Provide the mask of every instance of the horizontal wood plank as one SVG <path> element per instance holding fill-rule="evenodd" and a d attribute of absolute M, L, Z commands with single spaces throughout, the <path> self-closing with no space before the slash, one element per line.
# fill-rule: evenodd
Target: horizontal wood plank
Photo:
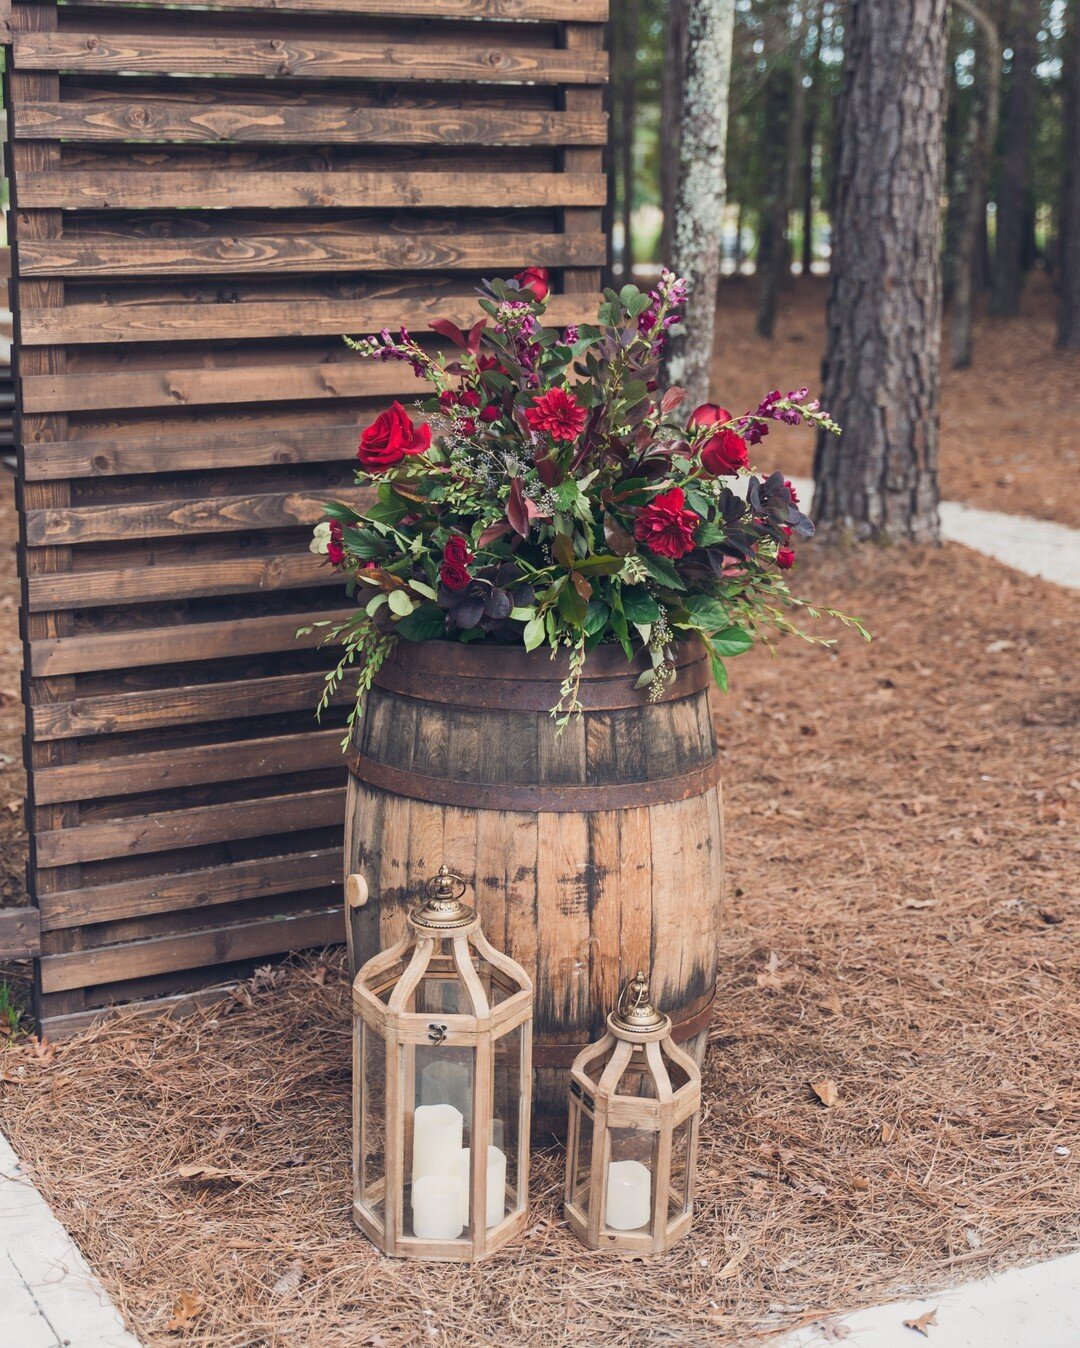
<path fill-rule="evenodd" d="M 355 457 L 358 439 L 359 420 L 309 427 L 291 425 L 289 416 L 272 413 L 250 417 L 251 429 L 219 428 L 186 422 L 156 426 L 137 438 L 27 442 L 24 471 L 27 481 L 51 480 L 236 467 L 254 467 L 347 461 Z"/>
<path fill-rule="evenodd" d="M 322 644 L 326 628 L 315 626 L 309 635 L 296 637 L 296 629 L 303 625 L 340 622 L 356 609 L 354 605 L 337 609 L 317 610 L 313 613 L 264 615 L 230 621 L 179 623 L 175 626 L 146 627 L 94 635 L 86 633 L 68 637 L 30 640 L 30 676 L 37 678 L 201 660 L 276 653 L 291 649 L 309 649 Z"/>
<path fill-rule="evenodd" d="M 268 856 L 162 876 L 149 876 L 42 895 L 42 930 L 57 930 L 86 924 L 123 920 L 146 915 L 198 909 L 338 884 L 342 881 L 343 860 L 341 848 L 329 848 L 295 854 Z"/>
<path fill-rule="evenodd" d="M 62 309 L 26 309 L 21 316 L 22 341 L 25 345 L 88 344 L 139 341 L 143 342 L 305 336 L 363 335 L 403 325 L 413 332 L 429 331 L 433 319 L 449 318 L 460 325 L 477 320 L 476 295 L 470 296 L 398 300 L 307 300 L 195 303 L 72 304 Z M 602 297 L 598 294 L 553 295 L 546 308 L 545 323 L 557 327 L 594 321 Z"/>
<path fill-rule="evenodd" d="M 393 396 L 417 398 L 433 387 L 426 381 L 416 379 L 410 367 L 402 362 L 383 363 L 358 358 L 307 366 L 263 365 L 217 369 L 185 369 L 154 371 L 123 370 L 116 373 L 26 375 L 22 380 L 23 409 L 34 412 L 189 406 Z"/>
<path fill-rule="evenodd" d="M 340 749 L 341 730 L 317 730 L 299 735 L 285 735 L 140 753 L 37 769 L 33 784 L 35 805 L 135 794 L 233 780 L 241 780 L 304 771 L 345 772 L 345 760 Z"/>
<path fill-rule="evenodd" d="M 30 510 L 25 513 L 26 525 L 25 538 L 28 546 L 49 546 L 155 537 L 180 537 L 196 534 L 283 528 L 316 523 L 324 518 L 326 502 L 331 499 L 360 507 L 371 493 L 363 488 L 337 488 L 313 492 L 267 493 L 200 498 L 196 500 L 155 501 Z"/>
<path fill-rule="evenodd" d="M 241 173 L 206 169 L 187 172 L 120 171 L 107 172 L 69 170 L 22 174 L 15 185 L 17 209 L 159 209 L 164 206 L 185 209 L 461 208 L 483 200 L 510 210 L 535 207 L 599 206 L 607 199 L 604 175 L 566 173 L 356 172 L 322 173 L 257 172 Z"/>
<path fill-rule="evenodd" d="M 463 19 L 506 21 L 571 21 L 576 23 L 603 22 L 608 18 L 608 0 L 199 0 L 197 9 L 212 11 L 250 11 L 259 12 L 372 16 L 384 18 Z M 80 8 L 106 7 L 110 9 L 143 8 L 147 0 L 80 0 Z M 182 3 L 170 6 L 178 11 L 187 7 Z"/>
<path fill-rule="evenodd" d="M 45 574 L 30 577 L 27 584 L 29 612 L 90 608 L 185 598 L 309 588 L 333 583 L 326 571 L 309 552 L 258 557 L 209 560 L 110 570 Z"/>
<path fill-rule="evenodd" d="M 142 977 L 187 968 L 193 969 L 314 946 L 336 944 L 344 938 L 344 920 L 342 908 L 326 908 L 316 913 L 284 916 L 247 924 L 239 924 L 178 936 L 161 937 L 42 958 L 40 972 L 42 991 L 51 992 Z"/>
<path fill-rule="evenodd" d="M 181 849 L 266 835 L 270 836 L 337 824 L 343 817 L 345 788 L 332 788 L 167 812 L 38 833 L 35 840 L 36 860 L 39 867 L 51 867 Z"/>
<path fill-rule="evenodd" d="M 606 140 L 606 115 L 599 113 L 514 109 L 456 108 L 448 105 L 428 108 L 386 108 L 258 103 L 208 106 L 176 100 L 118 99 L 86 101 L 60 101 L 18 106 L 15 111 L 15 137 L 22 139 L 58 139 L 86 143 L 163 142 L 186 144 L 374 144 L 404 146 L 601 146 Z"/>
<path fill-rule="evenodd" d="M 215 722 L 255 715 L 267 715 L 311 709 L 313 727 L 315 708 L 323 690 L 324 678 L 320 672 L 305 672 L 156 690 L 89 696 L 74 701 L 45 703 L 30 708 L 31 730 L 34 740 L 66 739 L 79 736 L 121 733 L 151 728 Z M 352 688 L 342 685 L 331 700 L 339 705 L 352 700 Z"/>
<path fill-rule="evenodd" d="M 387 44 L 343 39 L 330 45 L 304 44 L 291 32 L 284 38 L 245 38 L 75 32 L 29 32 L 16 34 L 13 49 L 15 69 L 151 75 L 162 77 L 213 75 L 370 80 L 390 82 L 415 81 L 448 83 L 475 82 L 498 84 L 600 84 L 607 78 L 607 53 L 494 46 L 473 41 Z"/>
<path fill-rule="evenodd" d="M 0 908 L 0 960 L 16 960 L 29 959 L 37 955 L 40 949 L 40 926 L 39 913 L 37 907 Z"/>
<path fill-rule="evenodd" d="M 529 266 L 582 267 L 601 265 L 607 251 L 603 234 L 537 235 L 509 231 L 455 236 L 391 233 L 383 234 L 271 233 L 226 234 L 203 237 L 117 239 L 108 236 L 20 241 L 20 266 L 23 277 L 85 277 L 319 274 L 355 271 L 439 272 L 464 270 L 499 274 Z"/>

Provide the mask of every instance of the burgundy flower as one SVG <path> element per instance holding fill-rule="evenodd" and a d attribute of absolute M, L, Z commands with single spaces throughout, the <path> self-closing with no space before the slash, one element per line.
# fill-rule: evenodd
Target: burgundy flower
<path fill-rule="evenodd" d="M 472 579 L 466 565 L 445 558 L 439 572 L 441 580 L 448 590 L 457 591 L 465 589 L 470 583 Z"/>
<path fill-rule="evenodd" d="M 694 531 L 700 523 L 700 516 L 685 506 L 685 497 L 682 488 L 674 488 L 654 498 L 642 511 L 635 524 L 635 538 L 657 554 L 677 560 L 694 547 Z"/>
<path fill-rule="evenodd" d="M 777 549 L 776 559 L 777 565 L 782 569 L 789 569 L 794 565 L 795 559 L 795 551 L 789 547 L 781 547 Z"/>
<path fill-rule="evenodd" d="M 728 429 L 719 432 L 707 440 L 700 450 L 700 461 L 706 472 L 714 476 L 735 475 L 739 469 L 748 467 L 749 462 L 746 441 L 732 430 Z"/>
<path fill-rule="evenodd" d="M 498 406 L 494 404 L 490 404 L 481 410 L 479 417 L 482 422 L 489 423 L 498 420 L 501 414 Z"/>
<path fill-rule="evenodd" d="M 706 427 L 721 423 L 726 423 L 732 419 L 730 412 L 716 404 L 707 403 L 701 405 L 692 412 L 687 423 L 689 428 Z"/>
<path fill-rule="evenodd" d="M 461 405 L 471 409 L 475 409 L 479 407 L 481 400 L 480 395 L 476 390 L 468 389 L 460 393 L 458 400 Z"/>
<path fill-rule="evenodd" d="M 586 409 L 578 404 L 575 396 L 556 387 L 534 399 L 533 405 L 525 411 L 526 418 L 534 430 L 550 434 L 553 438 L 569 442 L 574 441 L 584 428 L 587 417 Z"/>
<path fill-rule="evenodd" d="M 381 471 L 397 463 L 405 456 L 424 452 L 431 444 L 431 429 L 428 425 L 415 426 L 400 403 L 395 400 L 389 409 L 380 414 L 373 424 L 363 431 L 357 457 L 363 467 L 372 471 Z"/>
<path fill-rule="evenodd" d="M 791 497 L 791 504 L 798 506 L 799 504 L 799 499 L 796 490 L 789 479 L 784 479 L 784 486 L 789 490 Z"/>
<path fill-rule="evenodd" d="M 546 268 L 538 267 L 528 267 L 514 277 L 522 290 L 528 290 L 532 292 L 538 302 L 544 301 L 550 293 L 550 274 Z"/>
<path fill-rule="evenodd" d="M 474 555 L 469 549 L 466 539 L 459 535 L 452 535 L 448 540 L 444 548 L 443 561 L 453 563 L 457 565 L 464 566 L 473 560 Z"/>
<path fill-rule="evenodd" d="M 330 532 L 326 555 L 331 564 L 335 566 L 341 565 L 344 560 L 345 555 L 343 543 L 343 527 L 340 521 L 335 520 L 330 522 Z"/>

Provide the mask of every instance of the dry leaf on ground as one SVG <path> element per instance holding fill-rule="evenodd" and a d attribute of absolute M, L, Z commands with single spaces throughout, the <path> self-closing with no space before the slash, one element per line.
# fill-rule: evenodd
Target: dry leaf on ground
<path fill-rule="evenodd" d="M 936 1317 L 937 1313 L 936 1309 L 927 1312 L 917 1318 L 909 1319 L 904 1321 L 904 1326 L 916 1331 L 925 1337 L 929 1337 L 928 1328 L 937 1324 Z"/>
<path fill-rule="evenodd" d="M 841 1102 L 837 1086 L 831 1078 L 823 1078 L 817 1081 L 809 1082 L 811 1089 L 817 1097 L 826 1107 L 831 1108 Z"/>
<path fill-rule="evenodd" d="M 205 1301 L 200 1295 L 193 1291 L 181 1291 L 173 1307 L 173 1314 L 166 1326 L 166 1330 L 171 1332 L 184 1329 L 197 1319 L 205 1309 Z"/>

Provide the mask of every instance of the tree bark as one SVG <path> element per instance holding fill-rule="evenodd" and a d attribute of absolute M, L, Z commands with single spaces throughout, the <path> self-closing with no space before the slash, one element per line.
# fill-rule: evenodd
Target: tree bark
<path fill-rule="evenodd" d="M 813 260 L 814 226 L 814 155 L 817 127 L 817 102 L 819 95 L 820 55 L 822 39 L 823 15 L 821 5 L 813 16 L 814 30 L 813 44 L 808 65 L 811 81 L 811 85 L 806 97 L 802 133 L 803 146 L 802 183 L 802 275 L 811 275 Z"/>
<path fill-rule="evenodd" d="M 669 0 L 665 23 L 665 45 L 662 72 L 660 139 L 660 185 L 663 220 L 661 238 L 661 261 L 666 263 L 672 256 L 673 234 L 678 176 L 680 133 L 683 98 L 683 85 L 686 51 L 687 0 Z"/>
<path fill-rule="evenodd" d="M 960 152 L 963 196 L 956 243 L 954 285 L 954 306 L 951 339 L 951 361 L 954 369 L 969 368 L 972 360 L 972 317 L 980 217 L 985 218 L 989 164 L 996 140 L 1002 51 L 997 25 L 981 6 L 970 0 L 957 0 L 958 5 L 974 20 L 976 26 L 973 98 Z"/>
<path fill-rule="evenodd" d="M 638 0 L 623 0 L 616 8 L 615 39 L 615 105 L 616 121 L 615 132 L 618 187 L 619 218 L 622 228 L 621 272 L 624 282 L 630 280 L 633 268 L 632 221 L 634 177 L 634 134 L 636 115 L 635 85 L 638 29 Z"/>
<path fill-rule="evenodd" d="M 997 200 L 994 270 L 990 309 L 997 316 L 1016 316 L 1022 287 L 1025 225 L 1029 189 L 1035 90 L 1036 35 L 1040 20 L 1040 0 L 1013 0 L 1007 40 L 1013 51 L 1006 117 L 1000 184 Z"/>
<path fill-rule="evenodd" d="M 768 340 L 773 338 L 778 298 L 788 257 L 786 230 L 788 211 L 788 161 L 787 148 L 792 120 L 790 71 L 782 66 L 770 71 L 763 90 L 764 106 L 760 151 L 765 170 L 757 259 L 758 301 L 755 327 L 758 335 Z"/>
<path fill-rule="evenodd" d="M 718 284 L 720 274 L 722 222 L 725 188 L 725 156 L 734 11 L 734 0 L 688 0 L 687 41 L 672 260 L 672 269 L 692 283 L 691 297 L 685 324 L 672 330 L 665 371 L 668 382 L 687 387 L 689 408 L 708 399 L 710 365 L 713 351 Z"/>
<path fill-rule="evenodd" d="M 937 462 L 940 343 L 940 192 L 942 183 L 947 0 L 852 0 L 846 13 L 835 185 L 834 244 L 827 313 L 827 348 L 823 371 L 823 404 L 845 429 L 840 437 L 821 432 L 815 457 L 815 515 L 825 532 L 848 537 L 935 542 L 939 539 Z"/>
<path fill-rule="evenodd" d="M 1057 344 L 1062 349 L 1080 350 L 1080 12 L 1074 7 L 1068 18 L 1063 70 L 1064 92 L 1063 119 L 1064 172 L 1056 253 L 1060 287 L 1060 301 Z"/>

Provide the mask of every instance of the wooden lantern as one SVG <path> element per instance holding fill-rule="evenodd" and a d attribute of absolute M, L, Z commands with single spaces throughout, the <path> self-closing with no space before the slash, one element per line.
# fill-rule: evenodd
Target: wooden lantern
<path fill-rule="evenodd" d="M 624 987 L 616 1011 L 608 1016 L 608 1034 L 579 1053 L 570 1072 L 565 1211 L 572 1230 L 590 1248 L 612 1248 L 640 1253 L 663 1253 L 690 1229 L 701 1096 L 700 1073 L 694 1059 L 672 1042 L 670 1018 L 651 1006 L 646 978 L 641 972 Z"/>
<path fill-rule="evenodd" d="M 354 1220 L 386 1255 L 475 1262 L 523 1231 L 526 1220 L 531 1100 L 532 984 L 522 968 L 487 942 L 474 909 L 462 902 L 466 884 L 443 866 L 427 886 L 427 900 L 408 916 L 408 931 L 401 941 L 367 961 L 354 979 Z"/>

